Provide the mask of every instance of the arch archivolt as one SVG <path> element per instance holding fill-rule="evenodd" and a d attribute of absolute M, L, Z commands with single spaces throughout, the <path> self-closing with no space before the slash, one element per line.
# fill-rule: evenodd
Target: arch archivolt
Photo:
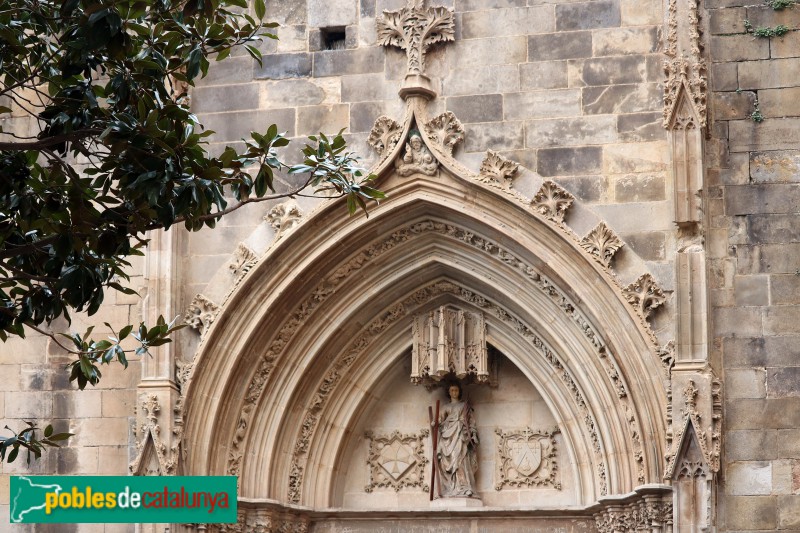
<path fill-rule="evenodd" d="M 566 451 L 574 459 L 578 505 L 588 505 L 604 495 L 630 493 L 636 486 L 661 481 L 666 397 L 661 363 L 650 328 L 608 267 L 559 220 L 521 204 L 518 194 L 499 194 L 489 185 L 458 177 L 455 163 L 433 176 L 402 179 L 390 172 L 381 186 L 391 193 L 391 201 L 374 210 L 368 222 L 363 216 L 342 221 L 337 202 L 328 203 L 275 244 L 239 283 L 203 338 L 186 392 L 186 433 L 192 440 L 185 463 L 185 473 L 239 475 L 242 495 L 322 508 L 332 505 L 337 472 L 334 466 L 342 453 L 348 427 L 355 422 L 377 380 L 410 345 L 411 316 L 444 299 L 484 311 L 493 344 L 503 351 L 539 390 L 562 429 Z M 406 132 L 414 119 L 406 119 Z"/>

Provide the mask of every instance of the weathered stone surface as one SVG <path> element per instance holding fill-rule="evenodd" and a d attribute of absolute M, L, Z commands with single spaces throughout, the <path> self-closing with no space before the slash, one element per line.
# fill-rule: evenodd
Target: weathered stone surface
<path fill-rule="evenodd" d="M 598 147 L 581 147 L 577 148 L 562 148 L 540 149 L 538 155 L 537 172 L 543 176 L 565 176 L 595 174 L 601 171 L 602 163 L 602 150 Z"/>
<path fill-rule="evenodd" d="M 614 182 L 614 197 L 617 202 L 643 202 L 664 200 L 666 197 L 665 175 L 661 174 L 655 174 L 648 173 L 644 174 L 632 174 L 617 177 Z"/>
<path fill-rule="evenodd" d="M 769 280 L 768 276 L 751 275 L 749 276 L 736 276 L 734 279 L 734 289 L 736 305 L 741 306 L 761 306 L 769 304 Z"/>
<path fill-rule="evenodd" d="M 519 88 L 524 91 L 539 89 L 549 89 L 564 88 L 568 86 L 567 67 L 567 61 L 546 61 L 544 62 L 527 63 L 519 65 Z"/>
<path fill-rule="evenodd" d="M 251 109 L 257 109 L 259 105 L 259 93 L 260 87 L 258 83 L 248 83 L 250 84 L 195 88 L 192 94 L 192 111 L 199 113 L 205 113 Z"/>
<path fill-rule="evenodd" d="M 638 54 L 644 54 L 656 52 L 658 47 L 658 32 L 657 27 L 637 27 L 633 28 L 616 28 L 592 31 L 592 48 L 594 57 Z"/>
<path fill-rule="evenodd" d="M 762 27 L 782 25 L 792 28 L 800 27 L 800 14 L 796 9 L 790 8 L 776 10 L 766 5 L 751 4 L 747 6 L 746 17 L 754 27 Z"/>
<path fill-rule="evenodd" d="M 761 113 L 766 117 L 777 117 L 800 116 L 800 87 L 769 90 L 761 90 L 758 95 Z"/>
<path fill-rule="evenodd" d="M 717 308 L 714 314 L 714 334 L 718 336 L 757 336 L 762 334 L 762 316 L 760 308 L 747 307 L 739 308 Z"/>
<path fill-rule="evenodd" d="M 213 85 L 220 85 L 244 83 L 251 82 L 254 78 L 254 69 L 257 65 L 253 59 L 249 56 L 230 57 L 223 61 L 218 62 L 214 61 L 210 63 L 207 76 L 203 80 L 202 87 L 207 87 Z"/>
<path fill-rule="evenodd" d="M 737 67 L 736 63 L 718 63 L 712 65 L 710 70 L 711 72 L 710 78 L 715 88 L 719 91 L 734 91 L 739 88 Z"/>
<path fill-rule="evenodd" d="M 446 104 L 448 110 L 453 112 L 462 123 L 479 122 L 493 122 L 503 120 L 503 96 L 499 94 L 489 94 L 485 95 L 454 97 L 448 98 Z"/>
<path fill-rule="evenodd" d="M 275 29 L 278 38 L 276 42 L 276 50 L 279 52 L 303 52 L 307 51 L 309 42 L 307 27 L 304 25 L 292 25 L 288 26 L 281 26 Z"/>
<path fill-rule="evenodd" d="M 455 0 L 455 8 L 457 12 L 463 12 L 488 9 L 514 7 L 525 7 L 527 4 L 527 0 Z"/>
<path fill-rule="evenodd" d="M 793 397 L 800 397 L 800 367 L 769 368 L 767 370 L 767 385 L 768 397 L 772 398 Z"/>
<path fill-rule="evenodd" d="M 759 38 L 754 39 L 750 34 L 719 36 L 712 40 L 711 53 L 712 61 L 717 62 L 742 61 L 751 61 L 769 58 L 769 39 Z"/>
<path fill-rule="evenodd" d="M 668 150 L 664 143 L 660 142 L 638 143 L 635 150 L 631 149 L 630 145 L 624 144 L 607 145 L 603 147 L 603 167 L 605 172 L 612 173 L 655 172 L 661 172 L 667 170 Z"/>
<path fill-rule="evenodd" d="M 730 215 L 743 215 L 755 213 L 796 213 L 800 207 L 800 198 L 795 196 L 800 190 L 800 184 L 760 184 L 755 185 L 731 186 L 726 189 L 725 202 L 725 214 Z M 769 223 L 770 218 L 763 222 Z"/>
<path fill-rule="evenodd" d="M 524 119 L 532 119 L 550 117 L 558 117 L 575 116 L 580 114 L 580 92 L 574 88 L 567 90 L 533 91 L 532 92 L 512 93 L 504 95 L 505 115 L 505 120 Z"/>
<path fill-rule="evenodd" d="M 800 126 L 800 117 L 791 118 L 776 118 L 759 123 L 748 120 L 733 121 L 729 122 L 730 134 L 730 151 L 735 152 L 796 149 L 796 141 L 795 134 Z"/>
<path fill-rule="evenodd" d="M 772 152 L 753 152 L 749 154 L 749 175 L 753 182 L 758 183 L 769 183 L 800 182 L 800 151 L 774 151 Z"/>
<path fill-rule="evenodd" d="M 761 368 L 748 368 L 744 369 L 730 369 L 726 370 L 726 385 L 727 397 L 731 399 L 744 398 L 766 398 L 767 384 L 767 374 L 765 369 Z"/>
<path fill-rule="evenodd" d="M 765 335 L 790 335 L 800 333 L 800 307 L 796 306 L 775 306 L 765 308 L 763 319 L 763 327 Z"/>
<path fill-rule="evenodd" d="M 308 25 L 314 27 L 332 27 L 345 26 L 356 23 L 358 3 L 350 0 L 307 0 Z"/>
<path fill-rule="evenodd" d="M 726 367 L 730 368 L 743 367 L 769 367 L 795 366 L 800 358 L 800 336 L 789 336 L 785 337 L 751 338 L 727 338 L 723 340 L 723 353 Z"/>
<path fill-rule="evenodd" d="M 236 141 L 244 137 L 248 137 L 250 131 L 265 131 L 270 124 L 277 124 L 279 131 L 287 131 L 287 135 L 291 137 L 295 135 L 295 109 L 275 109 L 267 111 L 255 111 L 228 113 L 219 113 L 207 114 L 203 116 L 203 122 L 206 128 L 216 132 L 210 139 L 217 142 Z"/>
<path fill-rule="evenodd" d="M 621 26 L 628 26 L 653 25 L 659 25 L 663 23 L 662 14 L 662 3 L 658 0 L 619 0 L 621 15 Z"/>
<path fill-rule="evenodd" d="M 800 235 L 800 228 L 797 223 L 797 214 L 782 215 L 773 214 L 771 215 L 752 215 L 748 216 L 748 235 L 751 242 L 772 243 L 797 242 Z"/>
<path fill-rule="evenodd" d="M 602 176 L 571 176 L 567 177 L 559 177 L 553 180 L 578 199 L 584 202 L 593 203 L 607 200 L 607 196 L 608 180 Z"/>
<path fill-rule="evenodd" d="M 638 84 L 636 85 L 619 85 L 587 87 L 582 90 L 582 98 L 583 114 L 634 113 L 654 110 L 661 104 L 662 96 L 662 88 L 657 84 Z"/>
<path fill-rule="evenodd" d="M 542 61 L 581 58 L 587 58 L 592 56 L 592 31 L 579 31 L 567 33 L 553 33 L 541 35 L 533 35 L 528 38 L 528 61 Z"/>
<path fill-rule="evenodd" d="M 774 497 L 768 496 L 729 496 L 724 498 L 724 511 L 727 523 L 736 524 L 736 528 L 759 530 L 767 530 L 774 529 L 777 524 L 777 516 L 776 501 Z"/>
<path fill-rule="evenodd" d="M 739 85 L 741 89 L 766 89 L 782 87 L 793 87 L 800 86 L 800 79 L 795 74 L 800 66 L 800 58 L 787 58 L 758 61 L 747 61 L 738 64 L 738 73 Z"/>
<path fill-rule="evenodd" d="M 666 240 L 667 234 L 662 231 L 651 231 L 653 232 L 628 233 L 620 235 L 621 239 L 629 249 L 642 259 L 648 261 L 664 261 L 666 252 Z"/>
<path fill-rule="evenodd" d="M 288 1 L 290 2 L 267 2 L 266 20 L 277 22 L 284 25 L 297 24 L 302 24 L 306 22 L 306 2 Z"/>
<path fill-rule="evenodd" d="M 779 496 L 777 505 L 779 518 L 778 521 L 778 528 L 784 530 L 800 528 L 800 495 L 783 495 Z"/>
<path fill-rule="evenodd" d="M 617 56 L 588 59 L 584 61 L 579 73 L 582 85 L 600 85 L 633 84 L 645 82 L 648 78 L 647 63 L 644 57 L 638 56 Z"/>
<path fill-rule="evenodd" d="M 510 149 L 518 149 L 524 147 L 524 128 L 522 122 L 509 122 L 475 123 L 465 125 L 466 134 L 465 137 L 465 150 L 468 152 L 484 152 L 495 147 L 500 146 Z"/>
<path fill-rule="evenodd" d="M 717 119 L 722 120 L 727 120 L 744 119 L 748 118 L 753 111 L 756 100 L 756 94 L 751 91 L 743 91 L 741 92 L 714 92 L 712 98 L 712 112 Z"/>
<path fill-rule="evenodd" d="M 788 58 L 800 56 L 800 32 L 794 31 L 786 34 L 780 37 L 772 38 L 770 45 L 771 57 L 774 58 Z"/>
<path fill-rule="evenodd" d="M 398 89 L 396 84 L 386 82 L 381 74 L 366 74 L 368 75 L 341 76 L 341 97 L 343 102 L 375 101 L 384 100 L 391 100 L 397 98 Z"/>
<path fill-rule="evenodd" d="M 384 50 L 378 47 L 360 49 L 321 51 L 313 53 L 313 75 L 317 77 L 374 73 L 383 72 L 384 68 Z"/>
<path fill-rule="evenodd" d="M 263 107 L 267 108 L 274 107 L 297 106 L 314 105 L 322 103 L 326 95 L 324 89 L 318 85 L 310 81 L 304 80 L 281 80 L 263 85 L 261 100 Z"/>
<path fill-rule="evenodd" d="M 346 104 L 339 104 L 335 105 L 326 105 L 301 107 L 297 109 L 298 135 L 312 135 L 320 133 L 335 133 L 342 129 L 349 127 L 349 106 Z"/>
<path fill-rule="evenodd" d="M 611 27 L 620 26 L 620 9 L 618 1 L 612 0 L 610 1 L 599 1 L 556 5 L 556 30 L 563 31 Z"/>
<path fill-rule="evenodd" d="M 620 136 L 620 141 L 625 142 L 644 142 L 662 139 L 665 137 L 665 131 L 661 123 L 662 117 L 661 113 L 639 113 L 635 114 L 626 114 L 617 116 L 617 130 Z"/>
<path fill-rule="evenodd" d="M 571 118 L 562 118 L 550 120 L 538 120 L 526 122 L 526 147 L 572 146 L 579 145 L 614 143 L 617 139 L 615 128 L 616 119 L 612 116 L 603 115 Z"/>
<path fill-rule="evenodd" d="M 726 485 L 728 494 L 737 495 L 768 495 L 772 493 L 772 467 L 770 462 L 762 461 L 735 462 L 727 467 L 727 479 L 728 483 Z"/>
<path fill-rule="evenodd" d="M 257 79 L 271 79 L 294 78 L 305 77 L 311 75 L 312 65 L 312 56 L 308 53 L 286 53 L 284 54 L 272 54 L 263 58 L 262 66 L 256 65 L 254 69 L 254 77 Z"/>
<path fill-rule="evenodd" d="M 527 38 L 523 36 L 510 36 L 493 38 L 456 41 L 448 48 L 448 59 L 452 64 L 462 68 L 482 67 L 488 65 L 521 63 L 527 61 Z"/>
<path fill-rule="evenodd" d="M 485 67 L 467 68 L 452 68 L 443 81 L 443 96 L 501 93 L 506 92 L 515 92 L 519 87 L 520 74 L 516 65 L 490 65 Z M 520 66 L 525 67 L 526 63 Z"/>
<path fill-rule="evenodd" d="M 745 29 L 743 21 L 747 19 L 746 9 L 742 8 L 729 8 L 725 9 L 715 9 L 709 10 L 709 24 L 712 34 L 725 34 L 744 33 Z"/>
<path fill-rule="evenodd" d="M 788 274 L 784 275 L 776 275 L 770 276 L 771 301 L 775 305 L 800 304 L 800 277 L 796 274 Z"/>
<path fill-rule="evenodd" d="M 756 246 L 738 246 L 736 250 L 737 258 L 737 271 L 742 274 L 763 273 L 794 273 L 797 269 L 797 255 L 800 251 L 800 243 L 788 243 L 784 244 L 768 244 Z"/>
<path fill-rule="evenodd" d="M 535 7 L 500 9 L 468 12 L 463 14 L 461 18 L 461 38 L 468 39 L 494 37 L 501 37 L 511 35 L 526 35 L 552 32 L 555 28 L 555 14 L 552 6 L 533 6 Z"/>
<path fill-rule="evenodd" d="M 731 461 L 750 460 L 769 460 L 776 457 L 776 443 L 778 439 L 778 430 L 737 430 L 728 432 L 728 437 L 724 442 L 724 448 L 727 459 Z"/>
<path fill-rule="evenodd" d="M 769 428 L 780 429 L 789 429 L 798 427 L 800 423 L 800 398 L 779 398 L 775 399 L 734 399 L 726 402 L 726 417 L 730 429 L 765 429 Z"/>

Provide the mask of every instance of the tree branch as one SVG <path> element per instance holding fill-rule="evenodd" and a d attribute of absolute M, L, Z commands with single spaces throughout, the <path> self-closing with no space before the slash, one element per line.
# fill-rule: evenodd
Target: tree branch
<path fill-rule="evenodd" d="M 73 141 L 100 134 L 104 130 L 92 128 L 79 130 L 69 133 L 49 137 L 35 141 L 25 142 L 0 142 L 0 150 L 12 151 L 33 150 L 39 150 L 57 145 L 66 142 Z"/>

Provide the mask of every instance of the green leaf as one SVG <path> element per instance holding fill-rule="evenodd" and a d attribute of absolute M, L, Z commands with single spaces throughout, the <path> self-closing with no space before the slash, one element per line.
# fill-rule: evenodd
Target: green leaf
<path fill-rule="evenodd" d="M 52 425 L 47 425 L 44 431 L 44 435 L 46 438 L 51 436 L 53 433 L 53 429 Z"/>
<path fill-rule="evenodd" d="M 254 4 L 256 16 L 257 16 L 259 20 L 263 19 L 266 13 L 266 8 L 264 0 L 255 0 L 255 4 Z"/>

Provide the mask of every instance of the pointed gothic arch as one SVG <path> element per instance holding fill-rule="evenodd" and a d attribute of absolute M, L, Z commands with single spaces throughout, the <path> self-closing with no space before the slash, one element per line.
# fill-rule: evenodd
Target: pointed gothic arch
<path fill-rule="evenodd" d="M 340 201 L 329 201 L 280 239 L 248 273 L 222 306 L 200 345 L 185 396 L 186 457 L 182 470 L 188 474 L 239 474 L 241 497 L 321 510 L 336 505 L 336 462 L 346 442 L 347 429 L 358 417 L 373 386 L 410 345 L 411 316 L 441 301 L 458 302 L 485 312 L 492 343 L 501 348 L 541 393 L 561 427 L 568 453 L 574 460 L 577 491 L 574 509 L 585 509 L 611 495 L 630 495 L 640 486 L 661 482 L 667 435 L 665 417 L 667 402 L 663 368 L 646 318 L 658 295 L 645 276 L 624 289 L 608 267 L 607 251 L 586 246 L 562 222 L 572 197 L 547 181 L 532 203 L 502 182 L 503 173 L 476 175 L 452 158 L 452 150 L 462 134 L 452 113 L 428 119 L 424 99 L 411 96 L 401 125 L 385 119 L 375 138 L 383 155 L 375 170 L 390 199 L 366 216 L 342 217 Z M 429 153 L 435 158 L 435 172 L 399 172 L 411 129 L 417 129 Z"/>

